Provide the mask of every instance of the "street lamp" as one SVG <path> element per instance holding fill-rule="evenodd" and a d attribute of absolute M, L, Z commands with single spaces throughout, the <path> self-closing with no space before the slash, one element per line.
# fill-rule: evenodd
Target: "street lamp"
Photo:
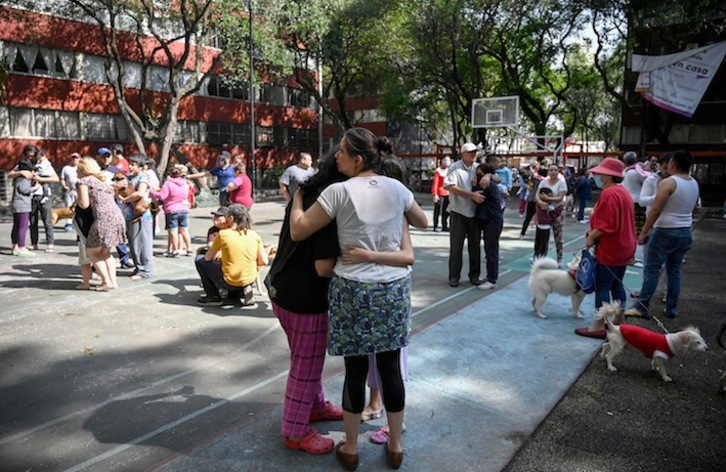
<path fill-rule="evenodd" d="M 253 195 L 256 184 L 256 172 L 255 149 L 255 141 L 256 137 L 255 126 L 255 108 L 254 85 L 254 54 L 253 33 L 252 29 L 253 25 L 253 0 L 247 0 L 249 35 L 249 80 L 250 134 L 250 154 L 251 176 L 252 189 Z"/>

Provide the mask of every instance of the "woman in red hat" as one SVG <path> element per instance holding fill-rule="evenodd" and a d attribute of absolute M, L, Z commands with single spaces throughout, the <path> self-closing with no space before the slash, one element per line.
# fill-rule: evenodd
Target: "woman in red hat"
<path fill-rule="evenodd" d="M 634 204 L 629 192 L 620 184 L 623 180 L 624 164 L 619 160 L 612 158 L 605 158 L 600 164 L 590 170 L 594 177 L 596 186 L 603 189 L 593 210 L 590 222 L 590 228 L 586 234 L 586 244 L 588 248 L 595 246 L 596 269 L 596 309 L 605 302 L 619 300 L 623 306 L 626 300 L 623 279 L 627 266 L 633 257 L 636 247 L 636 236 L 632 222 L 634 218 Z M 606 337 L 603 320 L 596 320 L 588 327 L 574 330 L 578 335 L 602 339 Z"/>

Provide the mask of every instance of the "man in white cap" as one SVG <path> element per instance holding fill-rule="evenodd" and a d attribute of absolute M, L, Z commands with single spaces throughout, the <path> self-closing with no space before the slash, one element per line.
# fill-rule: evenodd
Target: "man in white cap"
<path fill-rule="evenodd" d="M 443 186 L 449 191 L 450 225 L 449 283 L 450 287 L 458 287 L 463 263 L 463 248 L 464 240 L 468 239 L 469 267 L 469 280 L 472 285 L 479 285 L 483 283 L 480 277 L 481 265 L 480 242 L 480 232 L 475 216 L 476 205 L 484 201 L 484 197 L 481 192 L 472 192 L 472 179 L 476 176 L 474 164 L 478 148 L 475 144 L 468 142 L 461 147 L 462 159 L 456 162 L 450 166 Z"/>

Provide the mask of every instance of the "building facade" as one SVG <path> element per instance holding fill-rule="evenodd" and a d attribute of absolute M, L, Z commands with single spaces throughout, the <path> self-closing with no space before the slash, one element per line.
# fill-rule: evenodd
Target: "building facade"
<path fill-rule="evenodd" d="M 95 23 L 0 6 L 0 53 L 7 71 L 5 92 L 0 103 L 0 171 L 7 171 L 15 165 L 25 144 L 34 144 L 46 150 L 55 167 L 60 168 L 73 151 L 92 156 L 98 147 L 118 143 L 127 145 L 127 155 L 134 152 L 131 135 L 117 105 L 112 86 L 107 81 L 104 66 L 106 56 L 99 27 Z M 221 149 L 243 155 L 249 164 L 250 136 L 249 87 L 227 87 L 220 76 L 208 75 L 197 92 L 182 101 L 178 112 L 179 126 L 174 139 L 175 150 L 197 168 L 207 169 L 213 166 Z M 302 150 L 318 154 L 318 116 L 313 99 L 290 79 L 255 87 L 255 160 L 257 170 L 288 165 Z M 124 61 L 128 100 L 136 108 L 140 108 L 139 91 L 142 67 L 133 54 L 133 45 L 139 38 L 127 31 L 119 41 L 122 50 L 129 51 Z M 165 80 L 165 67 L 151 67 L 146 83 L 146 92 L 160 108 L 168 101 L 169 87 Z M 202 51 L 208 68 L 221 50 L 206 46 Z M 146 151 L 152 158 L 157 150 L 153 146 Z"/>

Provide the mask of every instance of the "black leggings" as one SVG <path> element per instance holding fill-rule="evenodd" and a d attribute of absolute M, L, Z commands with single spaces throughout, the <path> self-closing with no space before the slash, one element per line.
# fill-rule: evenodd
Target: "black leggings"
<path fill-rule="evenodd" d="M 381 379 L 381 387 L 384 406 L 388 412 L 394 413 L 403 411 L 405 404 L 405 390 L 400 367 L 400 349 L 376 354 L 376 360 Z M 342 406 L 345 411 L 359 415 L 365 407 L 365 390 L 369 365 L 367 356 L 358 356 L 344 357 L 346 371 L 343 392 Z"/>
<path fill-rule="evenodd" d="M 530 223 L 536 212 L 536 202 L 532 201 L 528 201 L 526 207 L 526 214 L 523 223 L 520 235 L 524 236 Z"/>

